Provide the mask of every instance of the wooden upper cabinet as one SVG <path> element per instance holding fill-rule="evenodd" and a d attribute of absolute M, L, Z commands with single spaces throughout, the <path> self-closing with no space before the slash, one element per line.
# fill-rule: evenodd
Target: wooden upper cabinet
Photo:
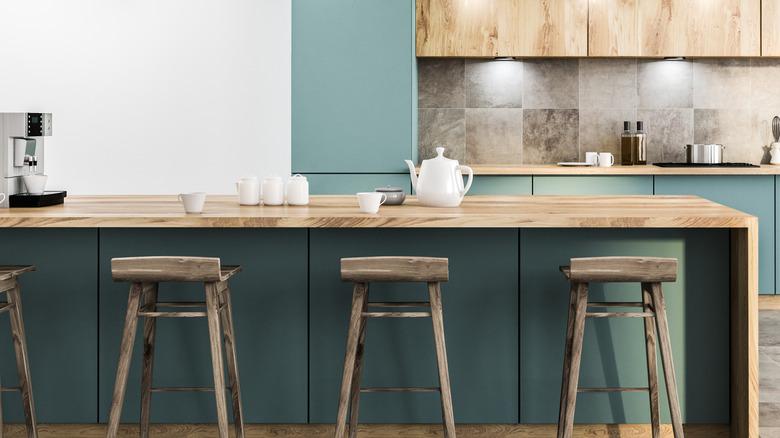
<path fill-rule="evenodd" d="M 638 0 L 639 56 L 760 56 L 760 40 L 761 0 Z"/>
<path fill-rule="evenodd" d="M 514 56 L 587 56 L 587 0 L 417 0 L 416 9 L 416 56 L 455 56 L 478 57 Z"/>
<path fill-rule="evenodd" d="M 762 10 L 761 17 L 761 56 L 780 56 L 780 0 L 761 0 L 761 6 Z"/>
<path fill-rule="evenodd" d="M 588 55 L 600 57 L 639 56 L 638 25 L 638 0 L 589 0 L 588 30 Z"/>

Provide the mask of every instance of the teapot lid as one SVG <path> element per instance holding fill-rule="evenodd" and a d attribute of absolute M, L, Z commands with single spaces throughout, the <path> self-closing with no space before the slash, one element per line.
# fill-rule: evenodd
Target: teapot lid
<path fill-rule="evenodd" d="M 451 161 L 451 159 L 446 157 L 445 158 L 443 154 L 445 150 L 445 148 L 440 146 L 435 148 L 436 153 L 437 151 L 437 156 L 432 159 L 435 160 L 442 160 Z"/>

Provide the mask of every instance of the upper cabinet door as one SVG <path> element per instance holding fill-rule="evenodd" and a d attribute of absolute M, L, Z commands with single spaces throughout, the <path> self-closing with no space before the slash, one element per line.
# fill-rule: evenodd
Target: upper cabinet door
<path fill-rule="evenodd" d="M 639 56 L 758 56 L 760 52 L 760 34 L 761 0 L 639 0 L 638 24 L 639 40 Z"/>
<path fill-rule="evenodd" d="M 516 56 L 587 56 L 587 0 L 417 0 L 416 13 L 417 56 L 453 56 L 476 57 Z"/>
<path fill-rule="evenodd" d="M 588 32 L 588 0 L 522 0 L 522 19 L 523 36 L 521 56 L 543 56 L 582 57 L 587 56 Z"/>
<path fill-rule="evenodd" d="M 601 57 L 638 56 L 639 52 L 638 29 L 638 9 L 637 0 L 590 0 L 588 14 L 588 55 Z"/>
<path fill-rule="evenodd" d="M 521 16 L 519 0 L 416 0 L 416 56 L 452 56 L 475 57 L 515 56 L 520 53 L 520 24 Z"/>
<path fill-rule="evenodd" d="M 780 56 L 780 0 L 761 0 L 761 6 L 762 10 L 761 15 L 761 56 Z"/>

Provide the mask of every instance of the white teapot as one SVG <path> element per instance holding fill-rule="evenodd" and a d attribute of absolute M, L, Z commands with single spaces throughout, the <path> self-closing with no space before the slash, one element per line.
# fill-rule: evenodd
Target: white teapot
<path fill-rule="evenodd" d="M 417 176 L 414 164 L 411 160 L 405 160 L 410 170 L 411 181 L 421 205 L 435 207 L 455 207 L 459 206 L 472 184 L 473 180 L 473 171 L 470 167 L 459 165 L 457 160 L 447 158 L 443 156 L 444 147 L 436 147 L 437 157 L 425 160 L 421 164 L 419 177 Z M 469 175 L 465 188 L 463 182 L 463 171 Z"/>
<path fill-rule="evenodd" d="M 770 164 L 776 165 L 780 164 L 780 142 L 774 142 L 771 144 L 770 151 L 770 158 L 771 156 Z"/>

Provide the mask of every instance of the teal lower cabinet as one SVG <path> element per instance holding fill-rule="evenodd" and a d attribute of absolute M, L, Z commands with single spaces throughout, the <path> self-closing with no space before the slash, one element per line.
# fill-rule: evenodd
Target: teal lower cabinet
<path fill-rule="evenodd" d="M 98 358 L 97 351 L 98 328 L 97 323 L 97 231 L 88 229 L 1 229 L 0 237 L 4 250 L 0 256 L 0 264 L 31 264 L 37 266 L 37 271 L 24 274 L 20 279 L 24 323 L 26 331 L 34 398 L 39 423 L 94 423 L 96 418 Z M 16 366 L 10 331 L 9 315 L 0 315 L 0 365 L 3 387 L 17 386 Z M 9 423 L 25 423 L 19 392 L 3 392 L 3 419 Z"/>
<path fill-rule="evenodd" d="M 653 195 L 653 176 L 533 176 L 533 195 Z"/>
<path fill-rule="evenodd" d="M 729 236 L 727 231 L 629 230 L 551 230 L 521 230 L 520 315 L 520 423 L 557 423 L 568 305 L 569 284 L 557 269 L 572 257 L 622 255 L 676 257 L 680 261 L 677 282 L 664 284 L 683 419 L 688 423 L 729 423 Z M 647 387 L 643 321 L 639 318 L 587 319 L 580 382 L 581 387 Z M 579 423 L 649 423 L 649 407 L 647 393 L 588 393 L 579 395 L 575 420 Z M 592 285 L 590 301 L 641 301 L 639 284 Z M 669 422 L 665 385 L 661 383 L 662 422 Z"/>
<path fill-rule="evenodd" d="M 411 191 L 411 180 L 409 174 L 305 174 L 309 182 L 310 192 L 313 195 L 335 195 L 340 194 L 353 195 L 358 192 L 374 191 L 375 188 L 388 186 L 392 186 L 402 188 L 408 196 Z"/>
<path fill-rule="evenodd" d="M 655 176 L 655 193 L 659 195 L 697 195 L 742 211 L 757 216 L 759 220 L 759 292 L 763 294 L 774 294 L 776 289 L 775 232 L 775 176 L 709 176 L 697 175 L 695 176 Z"/>
<path fill-rule="evenodd" d="M 99 382 L 98 420 L 106 423 L 114 382 L 119 346 L 129 287 L 127 283 L 116 283 L 111 280 L 110 261 L 112 257 L 162 255 L 218 256 L 227 264 L 240 264 L 245 269 L 231 280 L 231 288 L 245 419 L 246 423 L 305 423 L 307 419 L 307 245 L 308 231 L 304 229 L 285 230 L 221 229 L 113 229 L 100 231 L 100 273 L 99 324 L 100 368 L 96 378 L 94 369 L 88 370 L 93 382 Z M 158 320 L 154 375 L 154 386 L 213 386 L 206 319 L 163 319 Z M 152 422 L 216 422 L 214 393 L 185 393 L 154 393 L 152 403 Z M 137 422 L 140 402 L 141 324 L 139 325 L 122 418 L 122 422 Z M 203 300 L 203 285 L 189 284 L 162 284 L 160 291 L 160 301 Z M 72 392 L 92 396 L 90 423 L 95 421 L 95 390 L 85 386 Z M 45 366 L 68 360 L 71 355 L 63 351 Z M 95 335 L 82 340 L 94 344 Z M 91 301 L 78 304 L 85 306 L 96 302 L 94 295 Z M 94 253 L 89 265 L 94 266 L 96 259 Z M 82 370 L 69 367 L 68 373 Z M 19 248 L 25 248 L 25 241 L 20 241 Z M 58 330 L 57 334 L 66 334 L 67 330 Z M 88 280 L 95 282 L 94 272 Z M 69 381 L 63 374 L 61 382 Z M 68 253 L 59 253 L 60 259 Z"/>
<path fill-rule="evenodd" d="M 467 195 L 530 195 L 532 192 L 532 176 L 475 176 L 472 186 Z"/>
<path fill-rule="evenodd" d="M 382 229 L 378 230 L 311 230 L 310 311 L 310 422 L 315 423 L 334 423 L 336 416 L 352 290 L 351 284 L 341 282 L 339 275 L 340 257 L 379 255 L 417 255 L 450 257 L 450 281 L 443 285 L 444 319 L 456 421 L 463 423 L 516 423 L 518 419 L 518 230 L 443 229 L 413 230 Z M 431 321 L 427 318 L 372 320 L 367 325 L 365 368 L 362 382 L 364 386 L 438 386 Z M 442 420 L 438 393 L 367 393 L 361 395 L 360 422 L 419 423 L 437 423 Z M 397 284 L 377 283 L 371 287 L 369 299 L 375 301 L 417 301 L 428 298 L 425 284 Z"/>

